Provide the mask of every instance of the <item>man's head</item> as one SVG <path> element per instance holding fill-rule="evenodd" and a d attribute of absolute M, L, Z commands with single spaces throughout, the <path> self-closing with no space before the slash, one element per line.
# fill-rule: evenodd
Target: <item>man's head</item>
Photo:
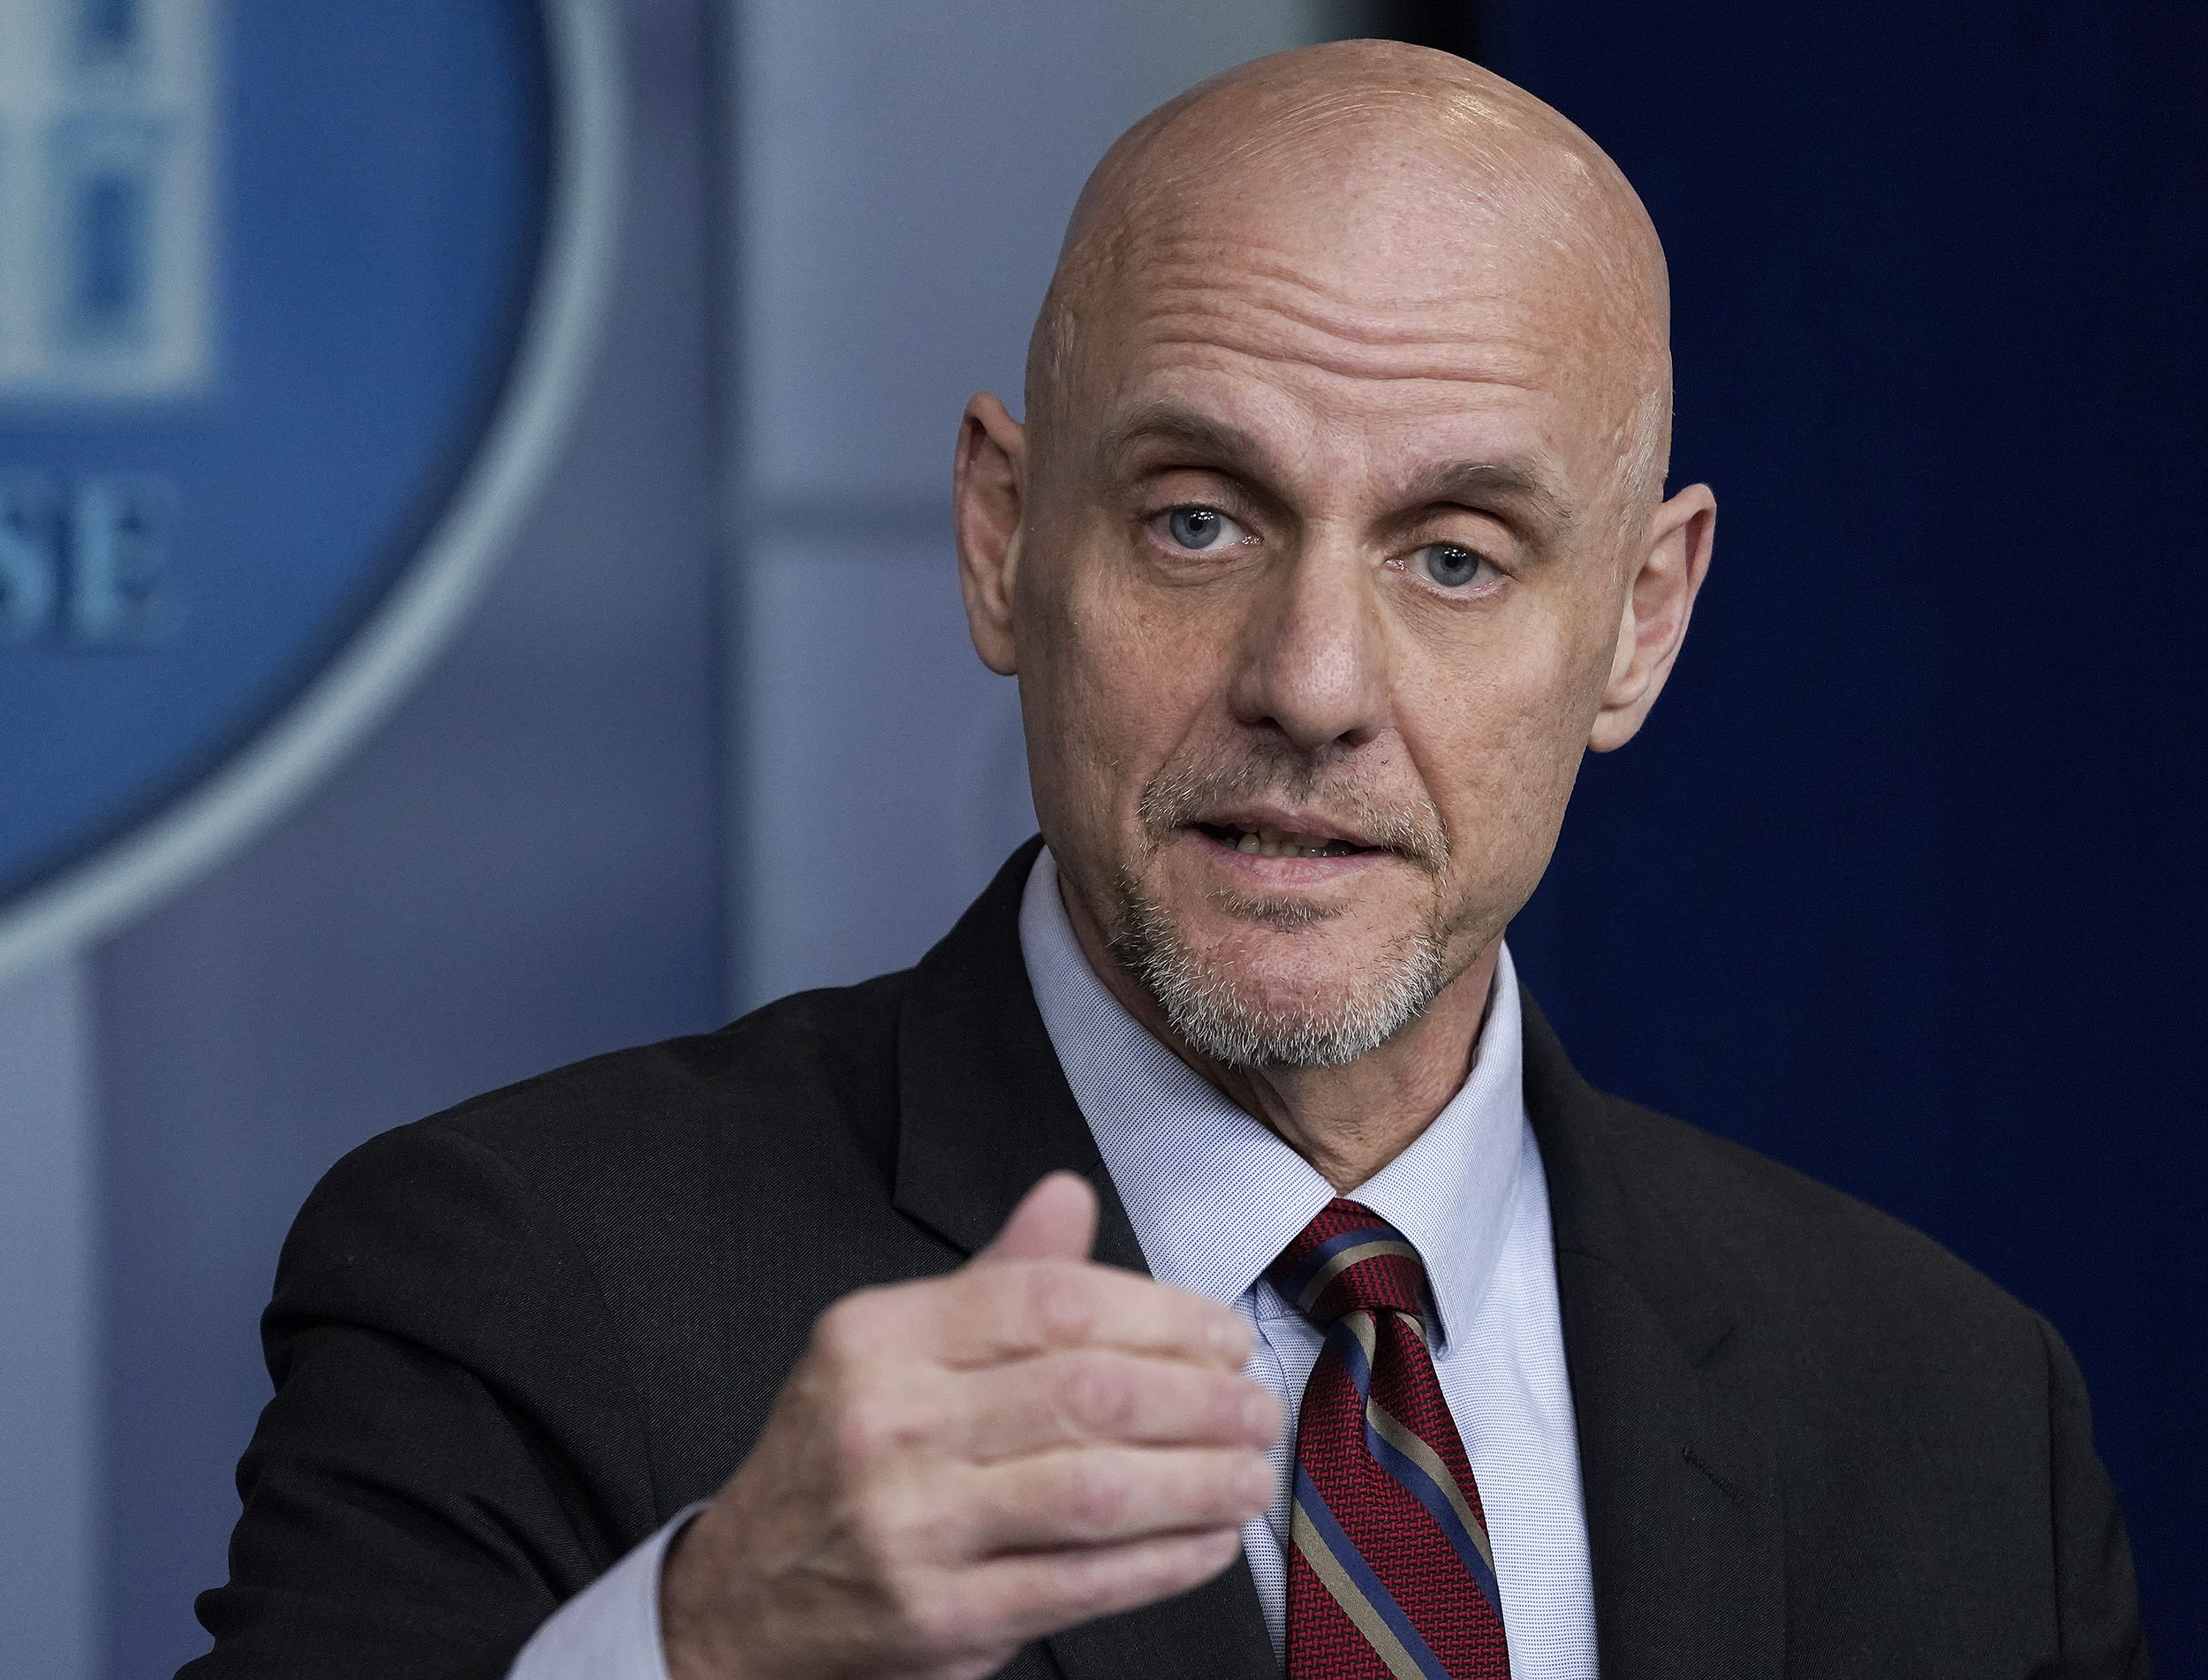
<path fill-rule="evenodd" d="M 1700 486 L 1660 500 L 1669 412 L 1667 298 L 1660 246 L 1630 186 L 1592 143 L 1537 100 L 1458 58 L 1369 41 L 1281 53 L 1213 79 L 1145 118 L 1111 149 L 1082 194 L 1031 350 L 1024 430 L 989 397 L 971 404 L 960 443 L 957 498 L 963 582 L 976 646 L 993 670 L 1019 674 L 1037 809 L 1073 902 L 1193 1048 L 1227 1065 L 1333 1066 L 1366 1054 L 1405 1025 L 1491 947 L 1546 867 L 1583 751 L 1618 746 L 1635 733 L 1669 669 L 1707 558 L 1713 503 Z"/>

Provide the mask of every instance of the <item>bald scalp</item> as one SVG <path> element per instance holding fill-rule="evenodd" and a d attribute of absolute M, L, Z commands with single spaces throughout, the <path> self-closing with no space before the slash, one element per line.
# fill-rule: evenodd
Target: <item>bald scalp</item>
<path fill-rule="evenodd" d="M 1500 77 L 1447 53 L 1392 42 L 1356 40 L 1293 49 L 1239 65 L 1194 87 L 1139 120 L 1107 153 L 1079 194 L 1028 350 L 1025 398 L 1032 452 L 1047 461 L 1094 377 L 1124 311 L 1141 308 L 1145 263 L 1162 229 L 1206 206 L 1232 209 L 1285 193 L 1316 234 L 1335 213 L 1369 208 L 1416 185 L 1422 214 L 1437 201 L 1559 275 L 1560 326 L 1607 389 L 1623 512 L 1635 517 L 1660 499 L 1668 449 L 1671 407 L 1667 281 L 1660 242 L 1637 196 L 1608 155 L 1559 113 Z"/>

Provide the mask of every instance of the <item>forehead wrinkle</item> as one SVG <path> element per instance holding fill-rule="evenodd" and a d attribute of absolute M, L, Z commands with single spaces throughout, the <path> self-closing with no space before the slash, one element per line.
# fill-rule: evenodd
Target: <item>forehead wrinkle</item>
<path fill-rule="evenodd" d="M 1111 337 L 1120 378 L 1134 375 L 1160 352 L 1179 352 L 1168 361 L 1227 365 L 1243 361 L 1365 385 L 1404 390 L 1424 385 L 1431 391 L 1404 420 L 1472 407 L 1480 387 L 1580 401 L 1567 393 L 1615 378 L 1600 343 L 1558 327 L 1554 316 L 1509 296 L 1479 299 L 1488 321 L 1458 326 L 1432 309 L 1360 307 L 1342 303 L 1337 289 L 1312 282 L 1287 265 L 1260 263 L 1254 285 L 1241 273 L 1219 275 L 1215 265 L 1185 263 L 1144 291 L 1141 307 L 1124 310 Z M 1577 498 L 1551 492 L 1531 511 L 1561 540 L 1579 527 Z M 1621 460 L 1631 455 L 1635 416 L 1621 409 L 1596 428 Z"/>
<path fill-rule="evenodd" d="M 1430 310 L 1344 307 L 1317 287 L 1282 276 L 1245 286 L 1237 274 L 1230 284 L 1213 276 L 1183 280 L 1168 276 L 1146 291 L 1144 307 L 1123 322 L 1126 348 L 1177 347 L 1220 352 L 1277 364 L 1303 365 L 1341 377 L 1395 382 L 1428 380 L 1539 389 L 1539 364 L 1545 356 L 1568 365 L 1576 359 L 1569 342 L 1540 336 L 1529 312 L 1496 301 L 1491 309 L 1511 319 L 1454 325 Z"/>
<path fill-rule="evenodd" d="M 1430 233 L 1414 225 L 1411 246 L 1396 263 L 1369 258 L 1353 239 L 1330 246 L 1310 227 L 1288 226 L 1235 199 L 1193 195 L 1147 220 L 1132 201 L 1096 252 L 1070 315 L 1092 359 L 1112 343 L 1190 344 L 1214 338 L 1224 347 L 1275 362 L 1304 361 L 1343 377 L 1467 379 L 1537 389 L 1539 366 L 1566 376 L 1592 369 L 1612 377 L 1646 360 L 1622 321 L 1631 313 L 1611 285 L 1584 284 L 1592 264 L 1580 238 L 1529 237 L 1523 215 L 1446 222 Z M 1409 366 L 1387 367 L 1388 352 L 1419 352 Z M 1466 367 L 1450 352 L 1478 352 L 1477 367 Z M 1219 231 L 1191 229 L 1210 218 Z"/>
<path fill-rule="evenodd" d="M 1187 301 L 1147 315 L 1125 345 L 1120 367 L 1137 371 L 1158 352 L 1187 352 L 1192 363 L 1246 361 L 1358 383 L 1401 387 L 1423 384 L 1437 386 L 1436 400 L 1446 403 L 1449 390 L 1486 385 L 1538 394 L 1546 388 L 1537 355 L 1528 355 L 1528 346 L 1484 333 L 1398 333 L 1381 339 L 1333 330 L 1330 323 L 1291 320 L 1289 324 Z"/>
<path fill-rule="evenodd" d="M 1146 343 L 1154 346 L 1197 349 L 1277 365 L 1302 367 L 1354 381 L 1401 384 L 1424 382 L 1442 385 L 1493 385 L 1530 391 L 1542 390 L 1543 383 L 1536 375 L 1494 362 L 1484 363 L 1477 371 L 1442 363 L 1390 366 L 1369 357 L 1361 359 L 1348 352 L 1332 353 L 1312 346 L 1229 341 L 1204 317 L 1205 324 L 1176 327 L 1173 316 L 1159 316 L 1143 336 Z"/>
<path fill-rule="evenodd" d="M 1328 284 L 1287 259 L 1256 258 L 1230 240 L 1160 259 L 1142 288 L 1147 309 L 1131 313 L 1141 322 L 1176 313 L 1204 313 L 1204 299 L 1216 299 L 1222 314 L 1244 306 L 1275 315 L 1328 337 L 1376 346 L 1482 343 L 1491 336 L 1473 327 L 1454 327 L 1445 316 L 1483 309 L 1509 312 L 1529 326 L 1528 311 L 1495 296 L 1464 290 L 1365 299 L 1341 284 Z"/>

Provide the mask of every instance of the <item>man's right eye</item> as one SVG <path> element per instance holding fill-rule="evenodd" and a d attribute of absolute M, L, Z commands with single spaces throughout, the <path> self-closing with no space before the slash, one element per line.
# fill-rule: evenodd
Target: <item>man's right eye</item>
<path fill-rule="evenodd" d="M 1162 533 L 1174 546 L 1193 552 L 1207 552 L 1235 544 L 1246 539 L 1246 534 L 1235 520 L 1214 509 L 1199 505 L 1173 508 L 1161 516 Z"/>

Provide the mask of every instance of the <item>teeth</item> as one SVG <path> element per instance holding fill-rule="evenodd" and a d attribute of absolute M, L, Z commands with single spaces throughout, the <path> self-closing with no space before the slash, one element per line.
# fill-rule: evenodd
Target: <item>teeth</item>
<path fill-rule="evenodd" d="M 1244 854 L 1268 857 L 1313 857 L 1344 855 L 1352 849 L 1343 843 L 1298 832 L 1280 830 L 1267 826 L 1243 827 L 1236 849 Z"/>

